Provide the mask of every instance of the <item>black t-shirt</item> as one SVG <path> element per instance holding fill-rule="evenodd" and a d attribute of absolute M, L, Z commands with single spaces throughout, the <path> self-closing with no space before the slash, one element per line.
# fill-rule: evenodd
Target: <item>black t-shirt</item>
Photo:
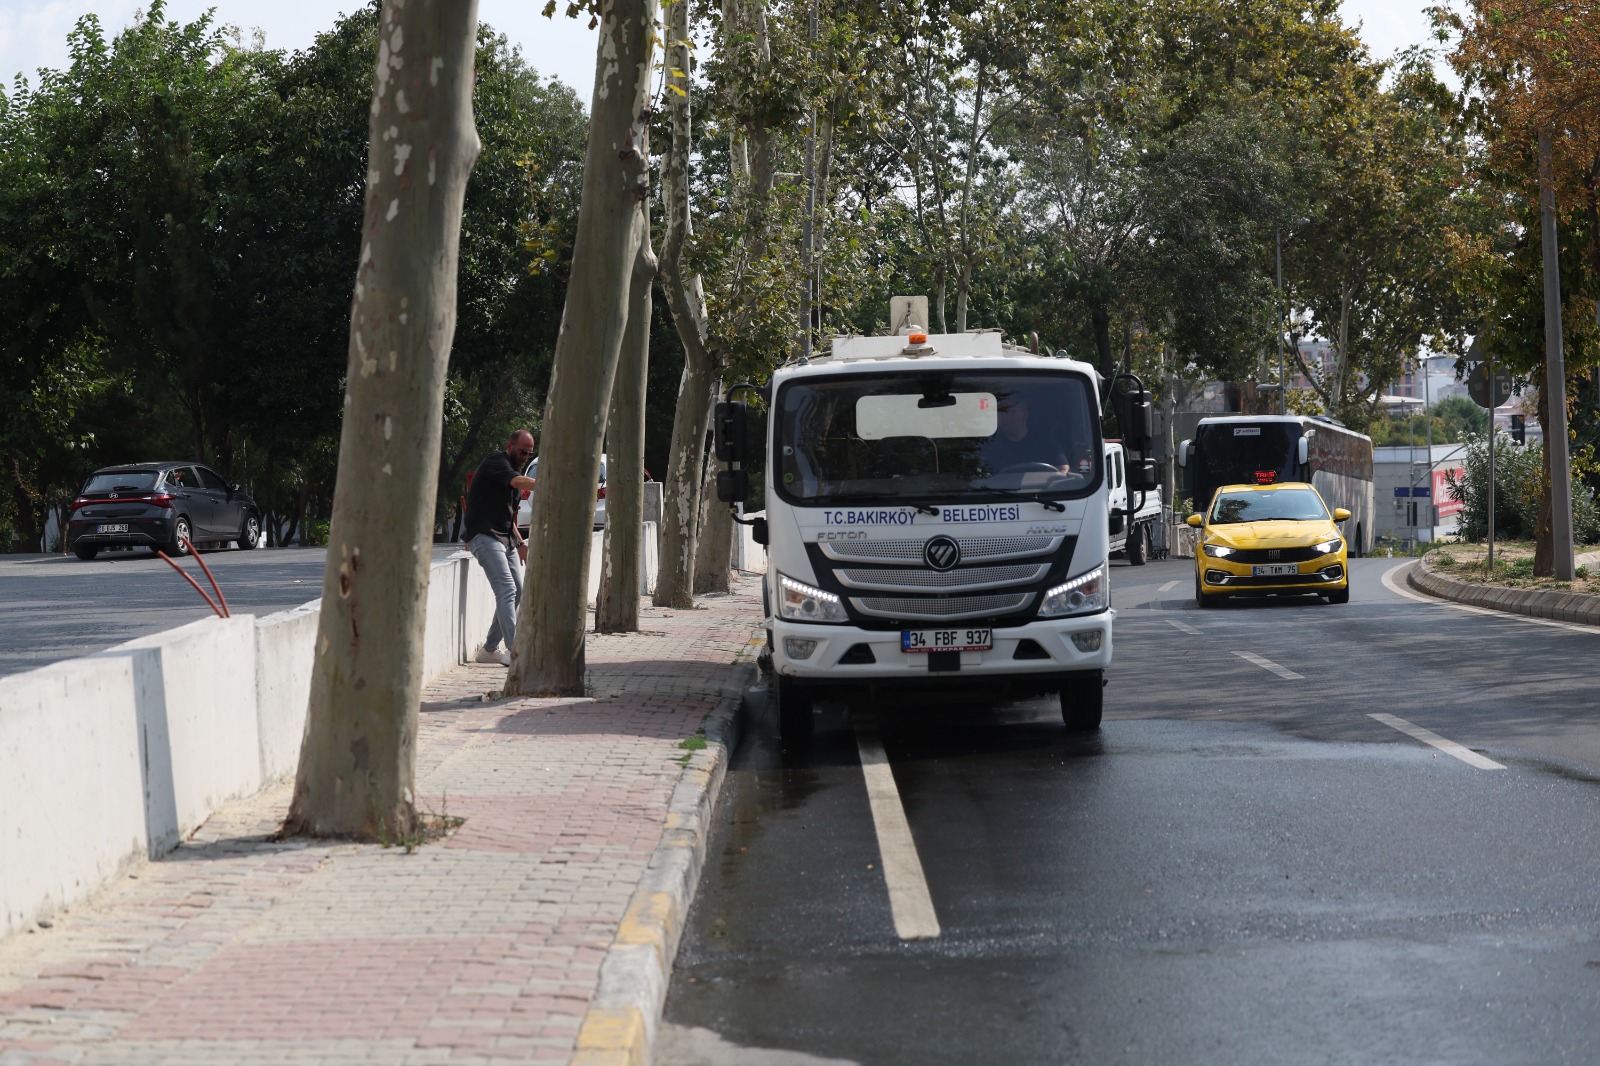
<path fill-rule="evenodd" d="M 510 544 L 512 526 L 520 499 L 520 491 L 511 487 L 511 479 L 518 474 L 506 451 L 496 451 L 482 461 L 474 474 L 466 496 L 465 524 L 464 536 L 468 540 L 479 534 L 488 534 L 505 543 Z"/>

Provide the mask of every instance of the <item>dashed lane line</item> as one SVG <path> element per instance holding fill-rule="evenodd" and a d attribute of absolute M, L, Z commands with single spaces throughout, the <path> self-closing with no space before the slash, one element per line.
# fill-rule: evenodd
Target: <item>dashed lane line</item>
<path fill-rule="evenodd" d="M 1373 713 L 1368 716 L 1383 724 L 1414 738 L 1478 769 L 1491 770 L 1505 769 L 1504 765 L 1491 760 L 1425 729 L 1392 715 L 1380 713 Z"/>
<path fill-rule="evenodd" d="M 1173 580 L 1165 583 L 1157 588 L 1158 593 L 1164 593 L 1177 586 L 1180 582 L 1177 580 Z"/>
<path fill-rule="evenodd" d="M 1234 651 L 1235 655 L 1273 673 L 1286 680 L 1304 680 L 1303 676 L 1259 655 L 1250 652 Z"/>
<path fill-rule="evenodd" d="M 1181 621 L 1174 619 L 1166 619 L 1168 623 L 1181 631 L 1191 634 L 1200 635 L 1200 630 Z"/>
<path fill-rule="evenodd" d="M 903 940 L 937 938 L 941 932 L 923 869 L 882 743 L 869 717 L 863 714 L 853 716 L 861 764 L 872 812 L 896 934 Z"/>

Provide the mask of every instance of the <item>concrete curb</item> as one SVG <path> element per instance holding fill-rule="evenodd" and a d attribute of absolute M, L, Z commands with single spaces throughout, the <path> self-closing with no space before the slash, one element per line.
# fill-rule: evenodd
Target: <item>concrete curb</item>
<path fill-rule="evenodd" d="M 732 752 L 736 749 L 744 728 L 744 693 L 757 677 L 754 662 L 736 663 L 716 708 L 708 716 L 703 727 L 708 746 L 692 754 L 670 799 L 664 835 L 633 895 L 614 941 L 602 961 L 597 992 L 581 1024 L 571 1066 L 647 1066 L 651 1063 L 676 951 L 704 864 L 712 817 Z"/>
<path fill-rule="evenodd" d="M 1563 590 L 1518 589 L 1472 583 L 1433 570 L 1425 556 L 1407 570 L 1406 581 L 1409 586 L 1428 595 L 1483 608 L 1576 624 L 1600 626 L 1600 596 Z M 1577 566 L 1593 566 L 1600 562 L 1600 553 L 1587 553 L 1576 558 Z"/>

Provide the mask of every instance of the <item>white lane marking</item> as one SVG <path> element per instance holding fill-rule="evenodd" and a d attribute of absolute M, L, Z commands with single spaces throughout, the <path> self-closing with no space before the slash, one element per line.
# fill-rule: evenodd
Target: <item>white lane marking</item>
<path fill-rule="evenodd" d="M 861 763 L 878 840 L 884 877 L 888 891 L 895 928 L 901 940 L 934 938 L 940 936 L 940 928 L 920 860 L 886 755 L 874 725 L 863 715 L 853 715 Z"/>
<path fill-rule="evenodd" d="M 1177 580 L 1173 580 L 1162 585 L 1156 590 L 1160 593 L 1166 592 L 1177 586 L 1180 582 Z"/>
<path fill-rule="evenodd" d="M 1459 603 L 1418 593 L 1402 585 L 1394 576 L 1406 568 L 1417 564 L 1413 561 L 1396 565 L 1383 573 L 1382 582 L 1393 592 L 1416 601 L 1469 613 L 1594 635 L 1600 635 L 1599 627 L 1569 623 Z"/>
<path fill-rule="evenodd" d="M 1202 631 L 1181 621 L 1173 619 L 1167 619 L 1168 623 L 1181 631 L 1191 634 L 1199 635 Z"/>
<path fill-rule="evenodd" d="M 1249 652 L 1235 651 L 1235 655 L 1242 658 L 1287 680 L 1304 680 L 1303 676 L 1277 664 L 1266 658 Z"/>
<path fill-rule="evenodd" d="M 1458 744 L 1390 714 L 1373 713 L 1368 716 L 1381 723 L 1410 736 L 1476 768 L 1488 770 L 1505 769 L 1503 765 L 1480 755 Z"/>

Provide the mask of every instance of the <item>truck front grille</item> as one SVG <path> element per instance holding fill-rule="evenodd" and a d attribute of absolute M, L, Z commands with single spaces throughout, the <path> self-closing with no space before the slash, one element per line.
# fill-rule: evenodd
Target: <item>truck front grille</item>
<path fill-rule="evenodd" d="M 1012 594 L 958 597 L 927 597 L 911 598 L 877 597 L 852 598 L 851 603 L 857 611 L 868 616 L 899 621 L 943 622 L 1004 615 L 1020 611 L 1032 604 L 1036 594 L 1032 591 Z"/>
<path fill-rule="evenodd" d="M 943 572 L 921 569 L 841 569 L 835 572 L 841 584 L 847 588 L 874 591 L 916 591 L 965 592 L 982 591 L 1043 580 L 1049 566 L 1049 562 L 999 567 L 962 568 Z"/>

